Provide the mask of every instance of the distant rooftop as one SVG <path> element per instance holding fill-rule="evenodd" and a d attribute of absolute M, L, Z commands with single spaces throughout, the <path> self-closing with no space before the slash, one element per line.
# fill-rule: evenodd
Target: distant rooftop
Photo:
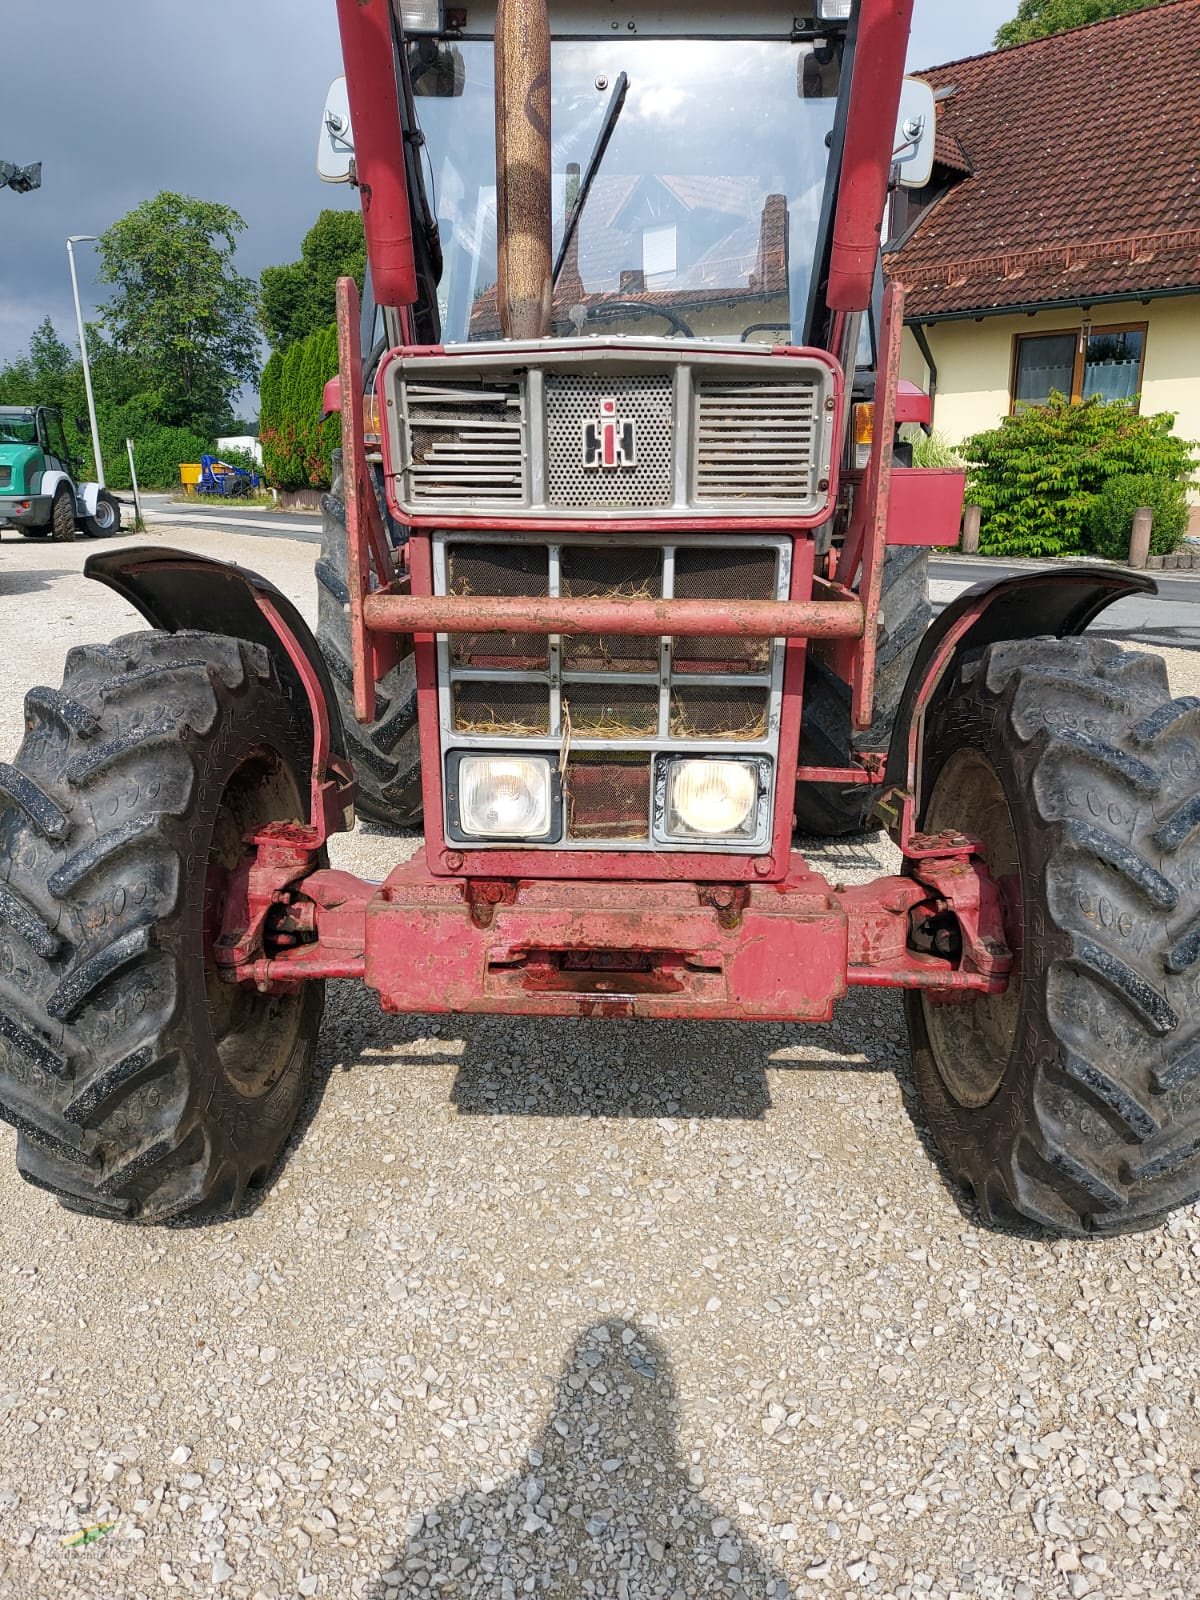
<path fill-rule="evenodd" d="M 1165 0 L 1155 6 L 1011 48 L 941 66 L 919 74 L 937 90 L 952 91 L 939 105 L 937 165 L 949 191 L 927 211 L 904 248 L 888 257 L 888 272 L 908 285 L 908 316 L 933 320 L 1005 309 L 1200 290 L 1200 0 Z"/>

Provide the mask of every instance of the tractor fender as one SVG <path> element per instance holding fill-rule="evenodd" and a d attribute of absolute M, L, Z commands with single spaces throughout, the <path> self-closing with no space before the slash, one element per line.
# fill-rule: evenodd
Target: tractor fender
<path fill-rule="evenodd" d="M 129 547 L 90 556 L 84 564 L 84 575 L 109 587 L 136 608 L 154 628 L 170 632 L 197 630 L 221 633 L 262 645 L 272 653 L 281 681 L 291 687 L 299 702 L 308 706 L 318 766 L 331 754 L 345 771 L 350 771 L 344 727 L 329 671 L 312 631 L 293 603 L 274 585 L 252 570 L 190 552 L 162 547 Z M 326 728 L 328 750 L 320 751 Z"/>
<path fill-rule="evenodd" d="M 1157 595 L 1157 585 L 1151 578 L 1126 570 L 1082 564 L 976 584 L 949 604 L 933 622 L 923 638 L 898 707 L 887 762 L 883 793 L 906 790 L 920 806 L 918 790 L 922 733 L 930 709 L 953 680 L 955 665 L 963 655 L 1002 641 L 1048 637 L 1063 638 L 1082 634 L 1108 606 L 1131 595 Z"/>
<path fill-rule="evenodd" d="M 77 513 L 80 508 L 80 498 L 76 484 L 69 474 L 61 470 L 55 469 L 46 469 L 40 475 L 40 482 L 36 490 L 36 494 L 53 498 L 56 491 L 61 484 L 66 484 L 71 491 L 76 503 Z"/>
<path fill-rule="evenodd" d="M 94 481 L 80 482 L 75 485 L 77 499 L 81 514 L 90 518 L 95 516 L 98 498 L 101 491 L 99 483 Z"/>

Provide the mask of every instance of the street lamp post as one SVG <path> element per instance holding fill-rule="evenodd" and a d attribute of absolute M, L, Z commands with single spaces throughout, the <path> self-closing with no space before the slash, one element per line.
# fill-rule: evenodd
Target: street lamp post
<path fill-rule="evenodd" d="M 105 488 L 105 478 L 85 330 L 77 278 L 74 254 L 74 245 L 84 242 L 97 242 L 97 236 L 68 236 L 67 243 L 68 254 L 89 416 L 97 479 L 100 488 Z"/>

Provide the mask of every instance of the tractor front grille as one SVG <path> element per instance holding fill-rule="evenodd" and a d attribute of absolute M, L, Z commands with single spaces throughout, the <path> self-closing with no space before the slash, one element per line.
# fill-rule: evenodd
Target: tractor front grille
<path fill-rule="evenodd" d="M 558 510 L 606 508 L 649 509 L 670 507 L 674 497 L 674 384 L 669 373 L 633 377 L 548 375 L 545 382 L 548 504 Z M 616 416 L 634 426 L 635 459 L 632 465 L 611 471 L 585 466 L 584 429 L 599 416 L 602 401 L 610 399 L 615 401 Z"/>
<path fill-rule="evenodd" d="M 827 360 L 818 356 L 765 354 L 750 347 L 603 345 L 587 339 L 529 345 L 466 346 L 445 354 L 390 358 L 382 378 L 390 489 L 404 514 L 457 516 L 518 515 L 529 518 L 658 519 L 700 512 L 745 525 L 756 514 L 815 519 L 831 510 L 838 381 Z"/>
<path fill-rule="evenodd" d="M 696 407 L 694 490 L 697 503 L 720 504 L 742 501 L 794 503 L 812 494 L 819 447 L 819 396 L 814 386 L 769 381 L 707 380 L 697 384 Z"/>
<path fill-rule="evenodd" d="M 406 497 L 412 505 L 424 509 L 473 502 L 524 504 L 527 496 L 523 388 L 517 383 L 497 384 L 408 382 L 403 389 L 404 418 L 408 448 L 404 473 Z"/>
<path fill-rule="evenodd" d="M 566 838 L 560 849 L 662 849 L 651 844 L 654 763 L 663 754 L 762 756 L 777 761 L 785 649 L 782 640 L 634 638 L 617 635 L 544 636 L 476 633 L 442 636 L 438 652 L 443 751 L 542 752 L 559 766 Z M 673 542 L 649 536 L 531 539 L 499 545 L 493 535 L 445 532 L 434 537 L 435 591 L 480 597 L 531 596 L 727 601 L 786 599 L 790 591 L 792 547 L 788 538 L 690 535 Z"/>

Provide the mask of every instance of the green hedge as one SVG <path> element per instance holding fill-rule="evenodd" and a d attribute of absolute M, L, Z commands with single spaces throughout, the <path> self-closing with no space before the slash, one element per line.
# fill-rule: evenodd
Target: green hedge
<path fill-rule="evenodd" d="M 269 482 L 282 489 L 320 488 L 329 486 L 331 452 L 340 442 L 340 426 L 336 417 L 321 425 L 324 384 L 338 372 L 337 328 L 333 324 L 269 357 L 260 382 L 260 436 L 264 457 L 264 470 Z"/>
<path fill-rule="evenodd" d="M 199 462 L 203 453 L 213 453 L 215 446 L 190 429 L 159 426 L 140 430 L 134 437 L 134 458 L 140 489 L 170 489 L 180 485 L 180 464 Z M 123 490 L 131 488 L 128 458 L 124 435 L 108 438 L 102 429 L 102 446 L 105 458 L 106 478 L 111 487 Z"/>
<path fill-rule="evenodd" d="M 1186 486 L 1195 469 L 1194 446 L 1173 434 L 1174 415 L 1141 416 L 1133 403 L 1094 400 L 1077 405 L 1057 394 L 1044 406 L 1026 406 L 995 429 L 976 435 L 961 447 L 972 466 L 967 498 L 982 507 L 981 551 L 986 554 L 1036 557 L 1083 553 L 1088 547 L 1089 520 L 1095 503 L 1113 481 L 1122 478 L 1152 478 L 1167 486 Z"/>

